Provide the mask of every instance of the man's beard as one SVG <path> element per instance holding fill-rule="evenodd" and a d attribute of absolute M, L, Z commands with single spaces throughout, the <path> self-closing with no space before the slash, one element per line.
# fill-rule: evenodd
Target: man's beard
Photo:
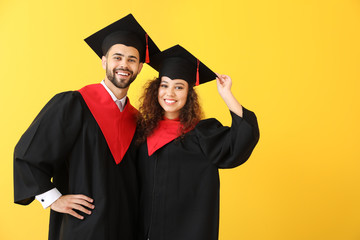
<path fill-rule="evenodd" d="M 109 81 L 110 81 L 118 88 L 125 89 L 123 88 L 128 88 L 132 82 L 136 79 L 137 75 L 138 74 L 133 74 L 133 71 L 131 71 L 128 69 L 124 69 L 120 68 L 112 70 L 112 71 L 108 68 L 106 68 L 106 75 Z M 118 71 L 119 70 L 126 71 L 130 73 L 130 77 L 128 81 L 124 80 L 117 81 L 116 76 L 116 71 Z"/>

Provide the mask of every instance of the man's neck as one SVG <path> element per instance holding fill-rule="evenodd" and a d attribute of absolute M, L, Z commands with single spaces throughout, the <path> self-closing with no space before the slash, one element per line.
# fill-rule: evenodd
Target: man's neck
<path fill-rule="evenodd" d="M 124 88 L 120 88 L 116 87 L 113 83 L 106 78 L 105 78 L 104 82 L 105 84 L 111 91 L 116 97 L 118 99 L 120 99 L 124 98 L 127 94 L 128 88 L 130 87 Z"/>

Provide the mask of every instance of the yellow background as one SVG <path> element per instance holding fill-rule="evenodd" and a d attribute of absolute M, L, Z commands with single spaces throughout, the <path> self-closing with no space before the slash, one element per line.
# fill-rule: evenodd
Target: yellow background
<path fill-rule="evenodd" d="M 193 0 L 171 1 L 167 0 L 137 1 L 106 1 L 0 0 L 0 76 L 1 84 L 0 101 L 1 113 L 0 222 L 0 239 L 47 239 L 48 210 L 43 210 L 37 201 L 26 207 L 13 204 L 12 157 L 14 147 L 20 137 L 43 106 L 54 94 L 62 91 L 78 89 L 87 84 L 100 82 L 104 76 L 100 60 L 82 40 L 94 32 L 132 12 L 162 50 L 179 43 L 186 48 L 216 72 L 230 75 L 233 80 L 233 91 L 242 104 L 257 113 L 261 131 L 260 141 L 249 161 L 236 169 L 221 171 L 221 205 L 220 240 L 360 240 L 360 152 L 359 148 L 360 124 L 360 0 L 245 0 L 199 1 Z M 225 124 L 230 124 L 230 117 L 212 82 L 198 88 L 207 117 L 216 117 Z M 157 73 L 147 66 L 130 89 L 129 95 L 134 105 L 138 106 L 137 98 L 145 81 Z"/>

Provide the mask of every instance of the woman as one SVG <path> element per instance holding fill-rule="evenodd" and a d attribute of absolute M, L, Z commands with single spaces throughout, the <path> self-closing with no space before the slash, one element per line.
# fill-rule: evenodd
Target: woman
<path fill-rule="evenodd" d="M 216 75 L 209 69 L 183 48 L 177 45 L 161 53 L 152 59 L 152 66 L 159 71 L 159 77 L 149 83 L 145 90 L 139 110 L 140 114 L 138 121 L 138 142 L 140 143 L 137 162 L 141 188 L 140 201 L 140 239 L 169 240 L 213 240 L 218 239 L 219 214 L 219 178 L 218 169 L 235 167 L 245 162 L 249 157 L 259 138 L 259 133 L 255 115 L 241 106 L 231 92 L 231 77 L 224 75 Z M 216 78 L 218 91 L 230 110 L 232 118 L 232 128 L 222 126 L 216 119 L 201 120 L 202 115 L 196 93 L 193 88 L 196 82 L 203 83 Z"/>

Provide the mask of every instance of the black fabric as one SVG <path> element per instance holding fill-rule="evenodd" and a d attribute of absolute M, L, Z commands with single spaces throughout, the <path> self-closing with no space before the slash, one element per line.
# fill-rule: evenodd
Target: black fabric
<path fill-rule="evenodd" d="M 136 170 L 135 165 L 130 156 L 131 152 L 127 153 L 120 164 L 116 164 L 99 127 L 79 92 L 75 91 L 58 94 L 44 107 L 17 144 L 14 155 L 14 187 L 15 203 L 26 205 L 32 202 L 35 196 L 55 187 L 63 194 L 84 194 L 94 199 L 95 208 L 90 215 L 82 214 L 86 219 L 80 220 L 72 216 L 51 211 L 50 217 L 49 240 L 100 240 L 134 239 L 137 212 L 138 192 Z"/>
<path fill-rule="evenodd" d="M 148 64 L 159 72 L 159 77 L 166 76 L 172 79 L 182 79 L 188 82 L 189 85 L 192 86 L 196 83 L 197 67 L 198 59 L 180 45 L 176 45 L 153 56 L 152 61 Z M 199 85 L 210 81 L 216 79 L 216 74 L 204 64 L 199 60 Z"/>
<path fill-rule="evenodd" d="M 173 57 L 175 58 L 169 58 L 163 61 L 159 72 L 159 79 L 163 76 L 169 77 L 171 79 L 182 79 L 186 81 L 190 84 L 190 86 L 194 85 L 196 81 L 196 64 L 191 64 L 189 61 L 182 58 L 177 58 Z"/>
<path fill-rule="evenodd" d="M 146 43 L 148 43 L 148 49 L 150 57 L 160 52 L 160 49 L 156 45 L 153 40 L 149 36 L 146 40 L 146 31 L 142 27 L 137 21 L 132 14 L 128 14 L 128 15 L 109 25 L 93 34 L 85 39 L 84 40 L 101 59 L 105 55 L 110 47 L 114 44 L 120 43 L 125 45 L 134 47 L 139 50 L 140 62 L 145 62 L 146 58 Z M 115 33 L 115 35 L 107 37 L 112 34 Z M 105 39 L 105 45 L 103 44 Z M 119 39 L 115 38 L 119 37 Z"/>
<path fill-rule="evenodd" d="M 139 51 L 139 56 L 145 56 L 145 43 L 142 42 L 136 34 L 126 31 L 118 31 L 108 35 L 104 40 L 102 44 L 102 52 L 104 56 L 106 55 L 108 51 L 113 45 L 118 44 L 122 44 L 127 46 L 131 46 L 135 48 Z M 143 57 L 143 62 L 145 58 L 146 57 Z"/>
<path fill-rule="evenodd" d="M 146 143 L 140 145 L 137 159 L 138 174 L 140 181 L 140 223 L 138 239 L 163 240 L 217 240 L 219 223 L 219 168 L 232 168 L 240 165 L 248 159 L 259 139 L 259 131 L 255 114 L 245 109 L 243 119 L 232 112 L 232 128 L 222 126 L 216 119 L 209 119 L 201 121 L 193 130 L 185 134 L 184 139 L 178 138 L 158 150 L 149 158 Z"/>

